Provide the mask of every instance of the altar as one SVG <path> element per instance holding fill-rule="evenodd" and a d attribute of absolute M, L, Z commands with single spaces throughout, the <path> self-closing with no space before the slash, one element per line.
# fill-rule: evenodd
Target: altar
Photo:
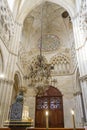
<path fill-rule="evenodd" d="M 23 128 L 29 127 L 29 128 L 33 127 L 33 122 L 31 121 L 5 121 L 5 122 L 4 126 L 7 127 L 11 128 L 16 127 L 20 128 L 18 127 L 25 127 Z"/>

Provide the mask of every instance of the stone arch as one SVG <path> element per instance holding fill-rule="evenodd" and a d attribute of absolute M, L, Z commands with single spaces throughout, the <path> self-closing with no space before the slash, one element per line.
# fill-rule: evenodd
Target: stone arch
<path fill-rule="evenodd" d="M 35 119 L 35 127 L 39 127 L 37 128 L 42 127 L 42 128 L 46 127 L 45 124 L 44 120 L 45 116 L 44 116 L 45 114 L 44 113 L 47 109 L 49 113 L 49 127 L 52 128 L 59 128 L 57 127 L 61 128 L 59 127 L 63 128 L 64 127 L 64 123 L 63 110 L 63 101 L 62 96 L 63 96 L 59 89 L 52 86 L 49 86 L 47 90 L 46 89 L 42 95 L 37 94 L 39 95 L 36 96 L 36 104 Z M 57 118 L 58 116 L 59 118 L 59 119 Z M 54 121 L 55 123 L 52 122 Z"/>
<path fill-rule="evenodd" d="M 56 87 L 50 85 L 45 91 L 43 95 L 46 96 L 53 96 L 54 93 L 54 96 L 62 96 L 62 92 Z"/>
<path fill-rule="evenodd" d="M 50 61 L 51 64 L 54 68 L 54 72 L 57 72 L 57 74 L 65 74 L 70 73 L 70 62 L 69 57 L 65 56 L 67 55 L 62 54 L 58 54 L 58 55 L 52 57 Z"/>
<path fill-rule="evenodd" d="M 17 18 L 19 22 L 22 22 L 22 24 L 24 20 L 32 9 L 33 9 L 37 6 L 41 4 L 43 2 L 40 0 L 39 1 L 35 3 L 36 2 L 31 3 L 31 4 L 27 1 L 28 2 L 24 3 L 23 8 L 20 9 L 23 10 L 19 12 L 23 12 L 19 14 Z M 67 10 L 71 17 L 74 17 L 74 14 L 75 6 L 73 1 L 70 1 L 70 2 L 66 0 L 65 1 L 57 0 L 48 0 L 46 1 L 51 2 L 59 5 Z M 30 7 L 32 8 L 29 8 Z"/>
<path fill-rule="evenodd" d="M 34 64 L 37 62 L 37 59 L 39 55 L 38 55 L 34 57 L 33 56 L 31 63 Z M 42 56 L 43 59 L 45 63 L 49 63 L 48 62 L 45 56 Z"/>

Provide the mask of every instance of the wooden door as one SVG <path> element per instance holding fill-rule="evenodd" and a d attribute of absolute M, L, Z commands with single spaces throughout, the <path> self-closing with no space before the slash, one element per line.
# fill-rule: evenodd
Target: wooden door
<path fill-rule="evenodd" d="M 48 91 L 47 91 L 41 96 L 38 95 L 36 98 L 36 107 L 35 122 L 35 127 L 39 127 L 43 128 L 46 127 L 46 118 L 45 113 L 47 109 L 49 112 L 49 127 L 52 128 L 64 127 L 63 114 L 63 107 L 62 94 L 55 88 L 51 86 L 52 87 L 49 87 Z M 55 90 L 57 91 L 54 91 Z"/>

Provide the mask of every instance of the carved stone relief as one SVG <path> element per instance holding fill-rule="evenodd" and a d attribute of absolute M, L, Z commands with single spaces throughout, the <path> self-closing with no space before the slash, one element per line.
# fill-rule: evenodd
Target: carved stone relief
<path fill-rule="evenodd" d="M 81 5 L 81 9 L 79 15 L 80 13 L 79 18 L 80 20 L 79 25 L 80 23 L 80 28 L 84 30 L 85 32 L 87 29 L 87 0 L 83 0 Z"/>
<path fill-rule="evenodd" d="M 52 66 L 54 66 L 53 74 L 54 73 L 61 75 L 68 74 L 71 72 L 70 64 L 70 60 L 69 57 L 68 57 L 63 54 L 59 54 L 53 57 L 52 58 L 50 62 L 51 62 Z"/>
<path fill-rule="evenodd" d="M 9 40 L 10 42 L 11 38 L 14 34 L 14 22 L 11 12 L 9 10 L 7 5 L 5 1 L 3 1 L 5 0 L 1 1 L 0 6 L 0 35 L 7 47 L 9 47 L 9 42 L 10 44 Z"/>

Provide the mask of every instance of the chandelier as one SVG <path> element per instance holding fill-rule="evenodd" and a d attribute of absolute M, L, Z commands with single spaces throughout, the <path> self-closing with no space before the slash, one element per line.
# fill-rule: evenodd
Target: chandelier
<path fill-rule="evenodd" d="M 51 65 L 50 64 L 46 64 L 43 56 L 42 55 L 38 55 L 37 58 L 36 64 L 32 65 L 30 65 L 29 72 L 30 70 L 29 77 L 29 82 L 31 86 L 35 86 L 37 88 L 42 87 L 40 88 L 44 88 L 49 84 L 51 75 Z"/>
<path fill-rule="evenodd" d="M 46 63 L 44 56 L 43 57 L 42 52 L 43 38 L 43 4 L 42 2 L 41 11 L 41 36 L 40 45 L 39 50 L 40 48 L 40 53 L 41 54 L 37 55 L 37 58 L 35 64 L 31 64 L 29 67 L 28 80 L 29 78 L 29 86 L 32 86 L 40 90 L 40 89 L 43 90 L 49 86 L 51 77 L 51 73 L 52 67 L 50 64 Z"/>

